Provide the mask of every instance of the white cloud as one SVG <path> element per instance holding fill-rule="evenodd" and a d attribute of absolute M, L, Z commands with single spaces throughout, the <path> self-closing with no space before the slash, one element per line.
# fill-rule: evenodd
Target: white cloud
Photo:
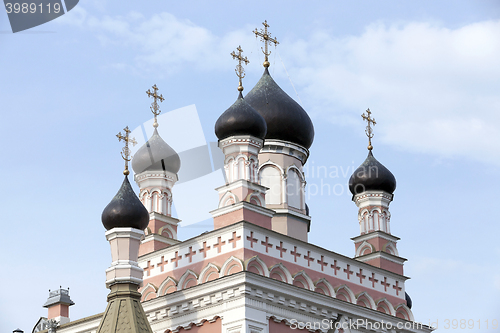
<path fill-rule="evenodd" d="M 500 56 L 500 21 L 487 21 L 469 25 L 453 30 L 427 23 L 411 23 L 387 26 L 382 23 L 369 25 L 362 35 L 338 39 L 319 31 L 307 41 L 287 41 L 282 44 L 281 54 L 285 54 L 297 79 L 295 80 L 303 99 L 313 112 L 332 121 L 355 126 L 362 131 L 359 115 L 369 106 L 379 121 L 376 131 L 377 139 L 402 148 L 446 156 L 465 156 L 486 162 L 500 164 L 500 151 L 497 147 L 500 137 L 500 129 L 497 125 L 500 121 L 500 64 L 498 60 Z"/>
<path fill-rule="evenodd" d="M 374 144 L 381 141 L 404 149 L 434 154 L 440 157 L 463 157 L 500 165 L 500 129 L 496 124 L 500 124 L 500 38 L 500 21 L 486 21 L 467 25 L 456 29 L 450 29 L 435 23 L 419 22 L 400 23 L 389 25 L 379 22 L 368 25 L 362 35 L 339 38 L 318 29 L 307 40 L 282 38 L 278 51 L 273 51 L 273 71 L 283 87 L 287 84 L 287 77 L 279 62 L 282 57 L 300 95 L 303 105 L 315 118 L 328 119 L 337 124 L 351 126 L 362 134 L 363 128 L 359 115 L 369 106 L 378 122 Z M 239 44 L 243 45 L 251 61 L 259 63 L 261 56 L 250 26 L 220 36 L 207 28 L 165 12 L 147 18 L 138 13 L 131 13 L 126 16 L 96 18 L 90 16 L 79 6 L 71 23 L 94 31 L 102 43 L 126 47 L 134 57 L 135 64 L 115 64 L 114 68 L 125 68 L 148 72 L 159 68 L 168 74 L 189 67 L 204 71 L 216 70 L 221 59 Z M 257 50 L 247 50 L 250 46 Z"/>

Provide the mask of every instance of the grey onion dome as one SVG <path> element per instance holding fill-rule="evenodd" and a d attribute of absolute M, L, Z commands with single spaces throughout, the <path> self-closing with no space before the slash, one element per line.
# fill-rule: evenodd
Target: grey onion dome
<path fill-rule="evenodd" d="M 312 145 L 314 138 L 314 127 L 312 122 L 305 110 L 294 100 L 289 96 L 278 86 L 269 73 L 268 68 L 265 68 L 264 74 L 252 90 L 245 96 L 245 100 L 264 118 L 267 124 L 267 130 L 266 139 L 276 139 L 291 142 L 299 145 L 308 148 Z"/>
<path fill-rule="evenodd" d="M 266 136 L 267 128 L 266 122 L 262 116 L 245 101 L 240 90 L 239 96 L 235 103 L 228 108 L 218 119 L 215 125 L 215 133 L 219 140 L 222 140 L 228 137 L 238 135 L 250 135 L 263 140 Z"/>
<path fill-rule="evenodd" d="M 160 136 L 156 128 L 155 129 L 153 134 L 150 138 L 134 155 L 132 162 L 132 167 L 135 173 L 138 174 L 147 171 L 168 171 L 175 174 L 179 171 L 181 163 L 178 155 L 173 148 L 168 145 Z"/>
<path fill-rule="evenodd" d="M 349 180 L 349 190 L 354 195 L 361 193 L 368 190 L 381 190 L 393 194 L 396 188 L 396 180 L 393 174 L 383 165 L 378 160 L 377 161 L 370 150 L 367 159 L 354 171 Z"/>
<path fill-rule="evenodd" d="M 147 210 L 134 192 L 128 180 L 127 175 L 125 178 L 118 192 L 111 201 L 105 208 L 102 213 L 101 219 L 106 231 L 116 227 L 128 227 L 143 230 L 148 226 L 149 220 L 149 214 Z"/>

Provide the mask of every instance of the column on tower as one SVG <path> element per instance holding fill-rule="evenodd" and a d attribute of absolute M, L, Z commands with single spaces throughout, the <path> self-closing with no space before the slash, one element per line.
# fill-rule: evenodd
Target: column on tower
<path fill-rule="evenodd" d="M 177 236 L 177 230 L 179 219 L 172 217 L 173 187 L 178 179 L 177 173 L 180 169 L 180 158 L 173 148 L 168 145 L 161 137 L 158 132 L 158 123 L 156 117 L 160 112 L 158 104 L 158 101 L 163 101 L 163 97 L 157 94 L 158 89 L 155 84 L 153 87 L 153 93 L 148 90 L 148 95 L 154 98 L 151 108 L 155 117 L 153 134 L 149 139 L 135 154 L 132 160 L 132 167 L 135 173 L 134 178 L 140 189 L 139 198 L 149 213 L 149 222 L 145 232 L 145 238 L 142 240 L 139 255 L 143 255 L 178 243 Z"/>
<path fill-rule="evenodd" d="M 370 119 L 370 113 L 368 108 L 368 116 L 363 115 L 368 124 L 366 132 L 369 138 L 369 152 L 367 158 L 355 171 L 351 176 L 349 182 L 349 189 L 353 195 L 352 199 L 358 207 L 358 220 L 360 228 L 360 235 L 351 239 L 355 242 L 355 258 L 371 265 L 389 270 L 398 274 L 403 274 L 403 264 L 407 260 L 399 256 L 396 244 L 399 239 L 391 234 L 389 205 L 393 198 L 393 193 L 396 188 L 396 180 L 393 174 L 373 156 L 371 141 L 373 136 L 370 124 L 375 124 L 374 119 Z"/>

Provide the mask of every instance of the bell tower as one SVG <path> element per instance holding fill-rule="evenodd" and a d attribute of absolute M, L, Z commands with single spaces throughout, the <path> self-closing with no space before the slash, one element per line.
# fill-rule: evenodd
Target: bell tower
<path fill-rule="evenodd" d="M 360 235 L 353 238 L 356 250 L 355 259 L 403 275 L 403 264 L 407 260 L 399 256 L 396 244 L 399 238 L 392 235 L 390 229 L 390 223 L 391 215 L 389 211 L 389 206 L 393 199 L 393 193 L 396 188 L 396 180 L 393 174 L 372 155 L 373 147 L 371 141 L 373 134 L 372 125 L 376 124 L 375 119 L 371 117 L 371 110 L 367 109 L 366 113 L 361 116 L 367 121 L 366 134 L 369 140 L 368 148 L 369 152 L 367 157 L 351 176 L 349 182 L 349 189 L 353 195 L 352 199 L 358 208 L 358 220 L 360 227 Z"/>
<path fill-rule="evenodd" d="M 145 237 L 141 244 L 139 255 L 143 255 L 166 247 L 178 243 L 177 236 L 177 227 L 180 220 L 171 216 L 172 212 L 173 195 L 172 191 L 173 187 L 178 179 L 177 174 L 180 168 L 180 159 L 177 153 L 162 139 L 157 130 L 158 126 L 157 117 L 161 112 L 158 103 L 164 100 L 163 96 L 158 93 L 158 89 L 155 84 L 151 89 L 146 92 L 148 96 L 154 98 L 150 109 L 154 115 L 154 121 L 153 125 L 154 129 L 153 135 L 149 139 L 135 154 L 132 160 L 132 167 L 135 173 L 135 180 L 140 189 L 139 198 L 148 211 L 150 217 L 148 226 L 145 231 Z"/>

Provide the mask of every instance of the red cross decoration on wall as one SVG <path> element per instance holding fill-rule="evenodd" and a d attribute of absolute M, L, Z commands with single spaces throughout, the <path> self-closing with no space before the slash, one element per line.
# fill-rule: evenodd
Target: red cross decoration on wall
<path fill-rule="evenodd" d="M 369 281 L 372 282 L 372 288 L 375 288 L 375 283 L 376 283 L 380 280 L 375 279 L 375 273 L 372 273 L 372 277 L 369 278 Z"/>
<path fill-rule="evenodd" d="M 262 241 L 261 240 L 261 244 L 265 246 L 266 248 L 266 253 L 268 253 L 268 249 L 273 247 L 273 244 L 270 244 L 268 241 L 268 236 L 266 236 L 265 241 L 266 242 Z"/>
<path fill-rule="evenodd" d="M 297 246 L 294 246 L 294 250 L 292 251 L 291 252 L 291 253 L 294 257 L 296 263 L 297 261 L 297 257 L 300 257 L 301 255 L 301 254 L 297 252 Z"/>
<path fill-rule="evenodd" d="M 236 238 L 236 232 L 233 232 L 232 238 L 228 240 L 228 244 L 232 244 L 233 245 L 232 248 L 235 248 L 236 246 L 236 242 L 241 239 L 241 236 L 237 236 Z"/>
<path fill-rule="evenodd" d="M 284 242 L 280 241 L 280 245 L 278 246 L 276 246 L 276 250 L 277 248 L 280 252 L 280 256 L 281 258 L 283 257 L 283 253 L 286 253 L 287 249 L 283 247 L 283 243 Z"/>
<path fill-rule="evenodd" d="M 187 254 L 184 254 L 186 255 L 184 256 L 189 258 L 189 262 L 191 263 L 192 262 L 192 258 L 196 253 L 196 251 L 192 251 L 192 246 L 190 246 Z"/>
<path fill-rule="evenodd" d="M 171 262 L 175 263 L 175 267 L 178 267 L 178 261 L 182 259 L 182 258 L 183 257 L 178 255 L 178 251 L 175 251 L 174 259 L 173 257 L 170 261 Z"/>
<path fill-rule="evenodd" d="M 320 264 L 322 272 L 324 270 L 324 266 L 325 267 L 329 264 L 326 262 L 324 262 L 324 257 L 325 256 L 321 255 L 321 260 L 317 260 L 318 263 Z"/>
<path fill-rule="evenodd" d="M 212 246 L 214 247 L 212 248 L 216 248 L 218 251 L 219 254 L 221 252 L 221 248 L 226 242 L 227 241 L 222 241 L 221 243 L 221 238 L 219 235 L 218 240 L 218 242 Z"/>
<path fill-rule="evenodd" d="M 360 284 L 362 284 L 362 280 L 366 278 L 366 277 L 367 276 L 362 274 L 363 269 L 360 268 L 359 271 L 359 273 L 356 273 L 356 276 L 359 277 L 360 281 Z"/>
<path fill-rule="evenodd" d="M 204 256 L 205 259 L 207 255 L 207 251 L 212 247 L 206 245 L 207 242 L 205 240 L 203 243 L 203 247 L 199 249 L 199 252 L 203 252 Z"/>
<path fill-rule="evenodd" d="M 331 269 L 332 267 L 334 271 L 334 275 L 337 275 L 337 271 L 341 269 L 341 267 L 337 266 L 337 260 L 334 260 L 334 264 L 329 265 L 331 266 Z"/>
<path fill-rule="evenodd" d="M 144 268 L 144 270 L 147 274 L 147 276 L 150 276 L 150 271 L 154 268 L 154 264 L 153 266 L 151 266 L 151 262 L 149 261 L 147 262 L 147 266 L 148 267 Z"/>
<path fill-rule="evenodd" d="M 160 263 L 157 264 L 157 267 L 160 267 L 162 273 L 164 271 L 164 267 L 167 263 L 168 265 L 168 260 L 166 261 L 164 261 L 164 256 L 162 256 L 161 259 Z"/>
<path fill-rule="evenodd" d="M 257 243 L 258 239 L 254 238 L 253 237 L 253 231 L 251 231 L 250 234 L 250 236 L 247 236 L 247 240 L 251 241 L 250 242 L 251 248 L 253 248 L 253 244 L 256 243 Z"/>
<path fill-rule="evenodd" d="M 347 275 L 347 278 L 350 279 L 350 275 L 353 274 L 353 271 L 350 270 L 350 266 L 351 265 L 347 264 L 347 268 L 343 270 Z"/>

